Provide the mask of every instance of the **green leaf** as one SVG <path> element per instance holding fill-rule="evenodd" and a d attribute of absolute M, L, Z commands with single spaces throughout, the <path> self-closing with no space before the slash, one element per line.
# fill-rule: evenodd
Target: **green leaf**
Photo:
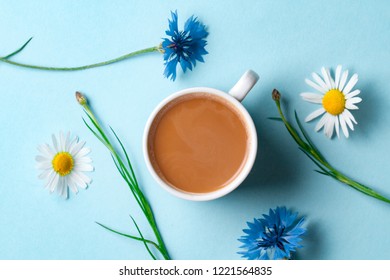
<path fill-rule="evenodd" d="M 150 240 L 142 238 L 127 234 L 122 233 L 112 229 L 98 222 L 95 222 L 95 223 L 109 231 L 125 237 L 139 241 L 146 242 L 151 244 L 155 246 L 157 246 L 158 245 L 154 242 Z"/>
<path fill-rule="evenodd" d="M 144 240 L 144 238 L 141 231 L 140 230 L 136 222 L 132 216 L 129 217 L 132 219 L 132 220 L 139 234 L 143 240 Z M 147 250 L 154 260 L 156 260 L 156 258 L 150 250 L 148 246 L 145 241 L 144 242 L 144 244 Z"/>
<path fill-rule="evenodd" d="M 271 120 L 283 122 L 282 118 L 278 117 L 270 117 L 267 119 Z"/>
<path fill-rule="evenodd" d="M 85 120 L 83 117 L 82 119 L 84 123 L 87 127 L 94 135 L 98 140 L 104 144 L 105 144 L 103 140 L 90 126 Z"/>
<path fill-rule="evenodd" d="M 87 111 L 86 113 L 87 117 L 88 117 L 94 126 L 98 131 L 101 135 L 102 138 L 107 142 L 109 142 L 107 138 L 104 133 L 100 127 L 97 123 Z"/>
<path fill-rule="evenodd" d="M 390 204 L 390 199 L 386 198 L 370 188 L 346 176 L 331 166 L 320 153 L 311 141 L 308 136 L 306 132 L 300 122 L 296 112 L 295 111 L 295 115 L 296 121 L 304 137 L 308 143 L 302 140 L 302 139 L 296 131 L 294 127 L 286 120 L 283 113 L 281 109 L 279 100 L 275 100 L 275 103 L 279 112 L 288 131 L 298 145 L 301 151 L 321 169 L 315 171 L 323 175 L 329 176 L 340 182 L 353 188 L 367 195 Z"/>
<path fill-rule="evenodd" d="M 129 167 L 131 172 L 131 176 L 124 166 L 123 166 L 120 161 L 119 163 L 123 169 L 123 172 L 128 175 L 129 176 L 127 176 L 132 183 L 132 187 L 133 187 L 132 191 L 137 200 L 138 203 L 142 209 L 146 217 L 150 223 L 152 227 L 154 227 L 153 220 L 154 222 L 153 214 L 145 197 L 142 191 L 140 190 L 135 174 L 127 152 L 123 144 L 111 126 L 109 127 L 116 138 L 122 149 L 123 153 L 124 153 Z M 139 198 L 141 201 L 140 203 L 138 200 Z M 137 195 L 134 194 L 135 191 Z"/>
<path fill-rule="evenodd" d="M 125 156 L 126 159 L 132 175 L 130 179 L 133 181 L 135 186 L 139 189 L 138 183 L 133 169 L 132 166 L 132 165 L 128 156 L 128 154 L 121 141 L 115 132 L 110 125 L 110 128 L 117 140 L 121 147 L 123 152 L 124 152 Z"/>
<path fill-rule="evenodd" d="M 130 168 L 132 165 L 128 156 L 126 149 L 125 150 L 124 146 L 119 138 L 116 133 L 110 125 L 109 127 L 110 129 L 116 138 L 119 143 L 121 147 L 123 152 L 124 152 L 127 162 Z"/>
<path fill-rule="evenodd" d="M 316 172 L 323 175 L 327 176 L 331 176 L 331 175 L 325 172 L 317 170 L 313 170 Z"/>
<path fill-rule="evenodd" d="M 113 155 L 111 153 L 111 157 L 118 171 L 123 178 L 123 179 L 127 180 L 125 178 L 125 175 L 122 170 L 119 166 Z"/>
<path fill-rule="evenodd" d="M 324 172 L 327 173 L 329 173 L 329 171 L 324 167 L 314 158 L 313 158 L 311 154 L 300 147 L 299 148 L 312 162 Z"/>
<path fill-rule="evenodd" d="M 145 211 L 145 206 L 141 201 L 138 194 L 131 181 L 128 180 L 128 178 L 123 169 L 124 168 L 121 164 L 120 166 L 117 161 L 111 153 L 111 155 L 112 159 L 118 171 L 127 184 L 134 197 L 136 201 L 147 218 L 148 220 L 147 213 L 146 209 Z"/>
<path fill-rule="evenodd" d="M 295 118 L 299 128 L 302 134 L 308 143 L 311 148 L 316 152 L 319 157 L 325 161 L 326 161 L 322 154 L 321 153 L 311 140 L 306 131 L 303 127 L 299 119 L 296 111 L 294 111 L 295 113 Z"/>
<path fill-rule="evenodd" d="M 18 49 L 12 53 L 2 58 L 6 59 L 10 58 L 15 55 L 22 51 L 29 43 L 33 38 L 32 36 L 27 42 Z"/>
<path fill-rule="evenodd" d="M 155 257 L 146 244 L 153 244 L 166 260 L 170 259 L 170 257 L 163 241 L 161 234 L 158 229 L 151 207 L 149 203 L 137 184 L 136 184 L 131 180 L 135 175 L 133 170 L 129 171 L 129 168 L 132 168 L 130 160 L 123 144 L 113 129 L 110 127 L 111 131 L 115 136 L 122 149 L 125 154 L 129 167 L 127 168 L 117 150 L 110 142 L 99 122 L 90 108 L 87 103 L 83 104 L 84 110 L 92 124 L 91 126 L 83 119 L 84 123 L 90 130 L 108 149 L 116 167 L 123 179 L 124 179 L 148 222 L 157 240 L 157 243 L 144 238 L 138 226 L 133 218 L 131 217 L 141 237 L 121 233 L 111 229 L 99 223 L 96 223 L 108 230 L 120 235 L 143 242 L 152 258 L 155 259 Z M 95 129 L 92 128 L 94 125 Z"/>

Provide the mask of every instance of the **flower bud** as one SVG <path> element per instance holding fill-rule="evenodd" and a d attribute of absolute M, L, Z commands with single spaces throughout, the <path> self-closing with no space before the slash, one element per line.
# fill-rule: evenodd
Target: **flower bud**
<path fill-rule="evenodd" d="M 274 89 L 272 93 L 272 96 L 273 100 L 278 101 L 280 100 L 281 96 L 281 95 L 277 89 Z"/>
<path fill-rule="evenodd" d="M 75 94 L 77 102 L 81 105 L 83 106 L 87 104 L 87 100 L 85 96 L 81 93 L 77 91 Z"/>

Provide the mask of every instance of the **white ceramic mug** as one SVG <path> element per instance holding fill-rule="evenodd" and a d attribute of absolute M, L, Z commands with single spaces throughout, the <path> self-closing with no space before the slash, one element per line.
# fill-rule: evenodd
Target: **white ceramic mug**
<path fill-rule="evenodd" d="M 153 177 L 165 190 L 174 195 L 181 198 L 194 201 L 203 201 L 216 199 L 229 193 L 238 187 L 242 183 L 249 173 L 254 163 L 257 152 L 257 133 L 252 118 L 244 107 L 241 102 L 256 83 L 260 77 L 253 70 L 247 70 L 236 84 L 232 87 L 228 93 L 213 88 L 203 87 L 197 87 L 185 89 L 172 94 L 163 100 L 152 112 L 146 124 L 143 139 L 143 151 L 147 167 Z M 215 95 L 216 95 L 222 98 L 237 109 L 241 114 L 248 132 L 249 139 L 248 143 L 247 157 L 245 162 L 238 175 L 227 185 L 215 191 L 206 193 L 190 193 L 177 188 L 169 184 L 159 177 L 158 173 L 154 169 L 149 154 L 149 147 L 148 142 L 151 125 L 158 114 L 168 103 L 184 95 L 189 95 L 200 92 Z"/>

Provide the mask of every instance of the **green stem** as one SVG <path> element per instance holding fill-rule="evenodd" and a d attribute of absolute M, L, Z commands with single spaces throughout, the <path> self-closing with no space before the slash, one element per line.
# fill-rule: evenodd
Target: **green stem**
<path fill-rule="evenodd" d="M 275 100 L 276 105 L 282 120 L 289 132 L 300 147 L 305 148 L 307 147 L 307 145 L 299 136 L 297 132 L 291 125 L 287 120 L 284 115 L 281 109 L 280 102 L 280 100 Z"/>
<path fill-rule="evenodd" d="M 169 255 L 168 251 L 162 238 L 161 234 L 158 229 L 154 215 L 150 208 L 149 202 L 148 204 L 147 202 L 147 207 L 150 212 L 151 216 L 151 220 L 150 221 L 148 220 L 153 230 L 158 242 L 160 248 L 163 255 L 166 260 L 170 260 L 171 259 Z"/>
<path fill-rule="evenodd" d="M 383 201 L 387 203 L 390 203 L 390 199 L 389 199 L 385 197 L 368 187 L 360 183 L 355 181 L 349 177 L 334 169 L 335 168 L 330 168 L 330 171 L 334 174 L 334 178 L 335 178 L 341 182 L 367 195 L 375 198 L 379 200 Z"/>
<path fill-rule="evenodd" d="M 7 57 L 0 57 L 0 61 L 13 65 L 21 67 L 35 69 L 51 71 L 77 71 L 82 70 L 99 67 L 115 63 L 129 58 L 140 54 L 148 53 L 158 51 L 160 50 L 159 46 L 156 46 L 129 53 L 119 57 L 109 60 L 97 63 L 82 66 L 74 67 L 51 67 L 45 66 L 33 65 L 22 63 L 17 62 L 7 59 Z"/>
<path fill-rule="evenodd" d="M 168 252 L 158 228 L 152 209 L 148 201 L 139 186 L 133 169 L 127 153 L 122 143 L 112 128 L 111 129 L 122 149 L 125 155 L 129 168 L 126 168 L 125 164 L 114 147 L 109 140 L 102 127 L 89 106 L 85 97 L 80 93 L 76 93 L 76 97 L 78 101 L 84 108 L 85 112 L 96 129 L 98 131 L 95 131 L 84 121 L 87 126 L 94 134 L 107 148 L 110 152 L 117 168 L 121 175 L 128 185 L 134 197 L 144 214 L 144 215 L 153 231 L 159 245 L 152 243 L 166 260 L 170 259 Z M 143 236 L 134 219 L 132 218 L 135 225 L 141 237 L 139 238 L 132 236 L 131 238 L 144 242 L 146 248 L 152 257 L 155 258 L 153 254 L 150 251 L 147 243 L 152 244 L 149 240 L 144 239 Z M 118 233 L 112 230 L 110 230 L 113 232 Z"/>
<path fill-rule="evenodd" d="M 20 48 L 4 57 L 1 58 L 5 59 L 8 59 L 22 51 L 29 43 L 33 38 L 32 36 L 25 44 L 24 42 L 24 46 L 23 44 Z"/>
<path fill-rule="evenodd" d="M 146 243 L 153 245 L 156 249 L 160 251 L 160 249 L 156 243 L 150 240 L 134 236 L 122 233 L 112 229 L 98 222 L 96 222 L 98 225 L 106 229 L 107 230 L 122 236 L 139 241 L 143 241 L 141 242 Z M 153 259 L 156 259 L 154 255 L 150 252 L 149 248 L 146 246 L 147 249 L 149 253 Z"/>
<path fill-rule="evenodd" d="M 339 181 L 367 195 L 390 204 L 390 200 L 368 187 L 354 180 L 340 172 L 331 165 L 322 155 L 314 145 L 307 135 L 301 124 L 296 114 L 296 120 L 299 127 L 303 135 L 307 141 L 303 140 L 297 131 L 287 120 L 281 108 L 280 101 L 280 93 L 275 89 L 273 93 L 273 98 L 277 107 L 280 116 L 288 131 L 304 153 L 320 168 L 324 171 L 319 173 L 330 176 Z"/>

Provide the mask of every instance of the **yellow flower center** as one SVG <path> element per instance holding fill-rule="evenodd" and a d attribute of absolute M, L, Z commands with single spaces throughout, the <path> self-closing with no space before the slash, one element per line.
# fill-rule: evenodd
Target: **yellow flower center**
<path fill-rule="evenodd" d="M 334 115 L 338 115 L 342 113 L 344 111 L 346 102 L 344 94 L 340 91 L 336 89 L 330 89 L 324 96 L 322 100 L 322 103 L 325 110 L 330 114 Z"/>
<path fill-rule="evenodd" d="M 60 152 L 55 155 L 55 156 L 52 161 L 52 165 L 55 172 L 56 172 L 61 176 L 65 176 L 69 174 L 72 170 L 74 166 L 74 160 L 72 156 L 72 155 L 67 152 Z"/>

